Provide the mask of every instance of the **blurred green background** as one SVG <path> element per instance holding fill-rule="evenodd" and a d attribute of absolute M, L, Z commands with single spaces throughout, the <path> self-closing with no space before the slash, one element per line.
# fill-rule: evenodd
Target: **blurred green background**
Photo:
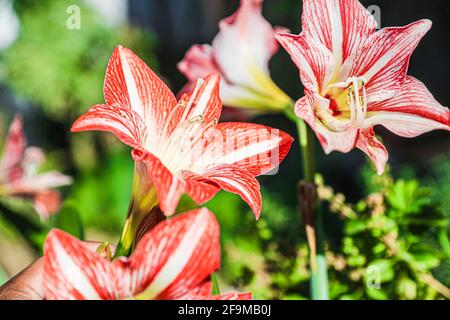
<path fill-rule="evenodd" d="M 110 54 L 117 44 L 128 46 L 164 78 L 176 93 L 186 82 L 176 70 L 176 64 L 191 44 L 211 41 L 217 30 L 217 22 L 234 11 L 239 2 L 216 0 L 126 1 L 26 0 L 0 2 L 12 4 L 15 13 L 8 32 L 14 33 L 14 20 L 18 22 L 17 37 L 0 48 L 0 135 L 2 143 L 12 116 L 17 113 L 23 114 L 29 144 L 42 147 L 48 154 L 47 168 L 55 168 L 74 177 L 74 185 L 63 189 L 65 203 L 59 214 L 46 224 L 37 221 L 28 205 L 2 199 L 0 219 L 0 284 L 22 269 L 41 253 L 42 243 L 49 228 L 56 225 L 86 239 L 117 242 L 127 211 L 133 167 L 129 149 L 108 134 L 89 133 L 71 134 L 70 127 L 74 120 L 92 105 L 103 101 L 102 94 L 103 77 Z M 330 293 L 332 299 L 442 299 L 450 286 L 450 157 L 448 133 L 434 132 L 414 140 L 404 140 L 380 129 L 391 156 L 389 171 L 382 177 L 376 176 L 373 168 L 359 151 L 327 156 L 317 147 L 318 169 L 322 174 L 316 177 L 328 236 L 327 257 L 329 263 Z M 310 298 L 308 252 L 305 234 L 297 204 L 296 184 L 301 179 L 299 151 L 296 144 L 276 175 L 261 177 L 264 213 L 256 223 L 249 209 L 239 197 L 222 192 L 207 205 L 217 216 L 222 228 L 222 267 L 219 276 L 220 287 L 252 291 L 257 299 L 306 299 Z M 432 4 L 415 1 L 390 1 L 363 1 L 364 5 L 377 4 L 382 8 L 382 25 L 400 25 L 425 17 L 434 19 L 435 28 L 413 56 L 411 73 L 424 81 L 443 105 L 449 102 L 448 82 L 438 81 L 450 72 L 448 43 L 443 44 L 450 20 L 442 7 L 445 1 L 436 1 Z M 287 26 L 297 33 L 300 29 L 301 1 L 266 1 L 264 14 L 273 24 Z M 294 98 L 300 97 L 302 91 L 295 68 L 285 53 L 279 52 L 272 61 L 271 69 L 274 80 Z M 250 120 L 282 129 L 296 136 L 295 127 L 281 116 L 260 116 Z M 77 5 L 81 10 L 81 29 L 70 30 L 66 26 L 69 5 Z M 374 266 L 381 270 L 380 289 L 372 286 L 369 270 Z M 184 197 L 179 209 L 192 207 L 190 200 Z M 9 211 L 22 219 L 10 220 Z"/>

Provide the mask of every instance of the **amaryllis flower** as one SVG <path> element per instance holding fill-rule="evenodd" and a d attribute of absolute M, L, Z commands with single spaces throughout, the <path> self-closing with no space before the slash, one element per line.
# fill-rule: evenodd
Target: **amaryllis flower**
<path fill-rule="evenodd" d="M 196 203 L 201 204 L 209 200 L 221 189 L 238 194 L 249 204 L 257 218 L 261 212 L 261 198 L 258 181 L 254 177 L 266 173 L 276 167 L 288 152 L 293 139 L 285 133 L 265 126 L 246 123 L 217 123 L 220 117 L 222 106 L 219 96 L 219 77 L 215 74 L 199 80 L 192 94 L 185 94 L 178 103 L 173 94 L 161 79 L 129 49 L 119 46 L 114 52 L 109 62 L 106 74 L 104 89 L 106 105 L 96 105 L 74 123 L 72 131 L 98 130 L 111 132 L 125 143 L 133 147 L 133 157 L 136 162 L 136 170 L 131 213 L 142 214 L 148 213 L 151 208 L 150 204 L 157 202 L 165 215 L 169 216 L 174 213 L 181 195 L 186 192 Z"/>
<path fill-rule="evenodd" d="M 295 111 L 298 116 L 306 121 L 314 130 L 326 153 L 334 151 L 348 152 L 356 147 L 366 153 L 374 162 L 379 174 L 383 173 L 388 157 L 387 151 L 380 141 L 375 138 L 373 126 L 382 125 L 394 133 L 403 137 L 413 137 L 437 129 L 449 130 L 450 119 L 449 110 L 438 103 L 422 82 L 406 74 L 410 57 L 421 39 L 431 27 L 430 20 L 421 20 L 404 27 L 385 28 L 376 32 L 377 25 L 375 20 L 357 0 L 304 0 L 303 4 L 302 31 L 301 35 L 278 34 L 277 38 L 289 53 L 300 70 L 300 76 L 305 88 L 305 96 L 297 102 Z"/>
<path fill-rule="evenodd" d="M 269 73 L 269 60 L 277 51 L 279 46 L 274 36 L 275 29 L 264 18 L 261 13 L 262 9 L 262 0 L 241 0 L 239 9 L 231 16 L 222 20 L 219 25 L 220 31 L 213 41 L 212 45 L 195 45 L 189 49 L 184 58 L 178 65 L 179 70 L 187 77 L 191 85 L 195 85 L 198 78 L 204 77 L 211 73 L 219 73 L 222 79 L 220 93 L 221 98 L 226 106 L 262 110 L 281 111 L 291 105 L 291 100 L 272 80 Z"/>
<path fill-rule="evenodd" d="M 26 140 L 23 131 L 23 126 L 22 119 L 18 116 L 14 118 L 9 130 L 2 156 L 0 159 L 0 195 L 4 195 L 24 198 L 33 200 L 36 211 L 42 219 L 46 219 L 50 215 L 56 212 L 59 208 L 61 201 L 59 192 L 53 189 L 62 186 L 68 185 L 72 182 L 71 178 L 55 171 L 40 173 L 39 168 L 45 160 L 45 155 L 41 149 L 34 147 L 26 147 Z"/>
<path fill-rule="evenodd" d="M 211 274 L 220 268 L 220 250 L 219 225 L 213 214 L 206 209 L 202 208 L 178 216 L 170 220 L 161 223 L 145 235 L 130 258 L 121 258 L 111 261 L 99 253 L 92 251 L 90 246 L 59 230 L 54 229 L 49 233 L 44 246 L 44 265 L 43 280 L 46 299 L 92 299 L 162 299 L 166 300 L 183 299 L 251 299 L 251 293 L 240 294 L 232 291 L 221 296 L 212 296 Z"/>

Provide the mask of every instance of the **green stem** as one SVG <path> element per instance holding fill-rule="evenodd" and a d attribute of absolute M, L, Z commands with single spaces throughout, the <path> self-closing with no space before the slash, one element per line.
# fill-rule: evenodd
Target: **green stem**
<path fill-rule="evenodd" d="M 130 216 L 126 219 L 126 220 L 121 236 L 114 253 L 114 258 L 117 258 L 123 256 L 128 257 L 131 253 L 132 249 L 134 245 L 136 231 L 137 227 L 137 223 L 133 223 L 132 218 L 134 217 Z"/>
<path fill-rule="evenodd" d="M 151 183 L 147 182 L 151 180 L 147 176 L 147 167 L 141 163 L 137 162 L 135 164 L 130 203 L 127 216 L 118 245 L 117 246 L 113 258 L 117 258 L 123 256 L 129 256 L 133 251 L 138 230 L 141 224 L 148 215 L 152 214 L 152 210 L 156 207 L 158 203 L 156 190 Z"/>
<path fill-rule="evenodd" d="M 211 276 L 211 280 L 213 285 L 212 294 L 215 295 L 220 295 L 220 289 L 216 273 L 213 273 Z"/>
<path fill-rule="evenodd" d="M 317 300 L 329 300 L 328 286 L 327 263 L 325 253 L 325 234 L 323 226 L 323 222 L 322 213 L 320 207 L 320 203 L 316 203 L 314 211 L 314 220 L 317 254 L 311 257 L 315 257 L 316 261 L 311 261 L 311 278 L 310 282 L 311 294 L 312 299 Z M 311 129 L 308 128 L 305 122 L 297 117 L 291 108 L 287 108 L 285 113 L 288 118 L 296 123 L 302 158 L 303 177 L 306 182 L 314 184 L 315 168 L 314 135 Z M 315 270 L 312 270 L 312 266 L 316 266 Z"/>

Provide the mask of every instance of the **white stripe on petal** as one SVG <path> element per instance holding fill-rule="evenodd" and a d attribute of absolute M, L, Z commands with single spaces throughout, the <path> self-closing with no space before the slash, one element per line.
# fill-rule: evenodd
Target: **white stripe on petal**
<path fill-rule="evenodd" d="M 132 73 L 131 68 L 128 62 L 127 55 L 125 54 L 120 54 L 121 63 L 128 92 L 132 109 L 141 116 L 142 119 L 145 119 L 144 114 L 143 104 L 140 98 L 139 92 L 138 91 L 136 82 Z"/>
<path fill-rule="evenodd" d="M 91 283 L 88 278 L 80 268 L 73 260 L 59 241 L 53 241 L 53 248 L 57 262 L 54 262 L 58 265 L 61 266 L 60 270 L 61 274 L 67 278 L 69 283 L 87 299 L 90 300 L 95 300 L 100 299 L 98 293 Z"/>
<path fill-rule="evenodd" d="M 141 297 L 147 300 L 153 299 L 166 289 L 176 280 L 190 260 L 192 255 L 204 233 L 208 224 L 208 220 L 203 216 L 205 215 L 199 213 L 180 242 L 178 247 L 174 251 L 155 277 L 151 284 L 140 294 L 135 298 L 139 299 Z M 201 211 L 207 211 L 207 209 L 201 209 Z"/>

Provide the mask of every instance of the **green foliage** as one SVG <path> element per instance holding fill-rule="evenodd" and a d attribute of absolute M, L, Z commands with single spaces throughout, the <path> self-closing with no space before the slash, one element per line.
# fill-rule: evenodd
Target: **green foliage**
<path fill-rule="evenodd" d="M 344 196 L 325 185 L 321 177 L 317 177 L 319 196 L 322 201 L 324 212 L 329 219 L 333 215 L 341 221 L 341 235 L 336 239 L 330 238 L 326 255 L 329 266 L 330 296 L 335 299 L 433 299 L 445 297 L 448 293 L 448 268 L 450 255 L 447 229 L 448 220 L 443 209 L 445 199 L 436 197 L 434 190 L 421 183 L 410 174 L 405 178 L 394 179 L 391 175 L 377 176 L 368 165 L 363 171 L 362 175 L 367 196 L 355 204 L 347 203 Z M 300 216 L 298 209 L 287 205 L 280 196 L 263 190 L 263 215 L 256 225 L 247 215 L 242 216 L 242 202 L 238 199 L 224 199 L 221 194 L 215 201 L 219 204 L 213 207 L 221 222 L 224 244 L 224 268 L 221 275 L 227 282 L 244 290 L 252 290 L 257 298 L 294 299 L 304 299 L 310 296 L 309 287 L 309 254 L 303 230 L 299 230 Z M 225 203 L 231 207 L 218 205 Z M 232 224 L 226 221 L 237 220 Z"/>
<path fill-rule="evenodd" d="M 48 233 L 52 228 L 57 228 L 65 231 L 80 239 L 84 240 L 84 230 L 81 218 L 76 206 L 70 202 L 66 202 L 57 213 L 45 220 L 41 220 L 31 203 L 28 201 L 17 198 L 5 197 L 0 197 L 0 219 L 1 224 L 4 225 L 6 230 L 13 230 L 13 234 L 20 234 L 37 253 L 42 253 L 43 244 Z"/>
<path fill-rule="evenodd" d="M 20 16 L 21 24 L 21 33 L 19 38 L 3 55 L 2 67 L 6 76 L 1 81 L 5 81 L 13 90 L 18 97 L 23 97 L 44 110 L 47 115 L 55 119 L 66 120 L 71 116 L 75 117 L 92 105 L 103 101 L 102 94 L 103 77 L 108 59 L 114 47 L 119 44 L 132 47 L 147 63 L 154 67 L 154 58 L 151 54 L 154 42 L 150 36 L 125 26 L 119 28 L 105 27 L 102 18 L 93 13 L 83 1 L 77 0 L 61 0 L 59 1 L 41 1 L 31 10 L 20 1 L 16 1 L 15 5 Z M 72 30 L 65 27 L 69 15 L 66 11 L 69 5 L 79 5 L 81 12 L 81 28 Z"/>
<path fill-rule="evenodd" d="M 0 286 L 4 284 L 9 278 L 5 270 L 0 266 Z"/>
<path fill-rule="evenodd" d="M 119 233 L 124 223 L 128 207 L 131 189 L 131 185 L 133 172 L 133 162 L 127 149 L 123 148 L 119 150 L 109 151 L 101 161 L 102 164 L 80 172 L 79 176 L 75 177 L 75 182 L 67 198 L 76 205 L 76 207 L 80 213 L 84 224 L 90 227 L 98 229 L 105 232 L 110 232 Z"/>
<path fill-rule="evenodd" d="M 447 228 L 447 222 L 438 201 L 433 201 L 431 189 L 424 187 L 415 179 L 407 180 L 400 179 L 394 180 L 389 175 L 379 178 L 385 181 L 381 190 L 372 193 L 355 205 L 343 203 L 339 206 L 332 206 L 337 196 L 330 188 L 319 183 L 319 195 L 330 204 L 330 211 L 339 214 L 344 220 L 344 231 L 339 254 L 328 252 L 328 258 L 334 272 L 335 281 L 347 284 L 347 291 L 336 293 L 332 298 L 375 299 L 427 299 L 445 296 L 449 293 L 443 286 L 449 283 L 440 284 L 433 273 L 444 261 L 448 261 L 450 252 L 439 241 L 438 234 Z M 365 173 L 367 189 L 375 190 L 373 184 L 381 185 Z M 355 214 L 345 216 L 343 208 L 351 208 Z M 371 286 L 371 282 L 378 282 L 379 286 Z"/>
<path fill-rule="evenodd" d="M 52 222 L 53 227 L 63 230 L 71 234 L 77 238 L 82 240 L 85 238 L 84 233 L 84 228 L 79 211 L 78 210 L 76 204 L 67 200 L 57 215 L 54 216 Z"/>

